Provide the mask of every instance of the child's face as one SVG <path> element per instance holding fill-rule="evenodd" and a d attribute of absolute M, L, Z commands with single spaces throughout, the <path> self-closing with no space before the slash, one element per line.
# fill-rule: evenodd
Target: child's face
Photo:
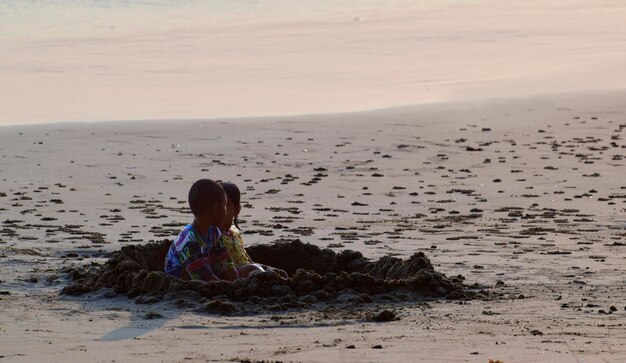
<path fill-rule="evenodd" d="M 223 231 L 227 231 L 232 226 L 233 220 L 238 214 L 240 210 L 240 206 L 239 205 L 235 205 L 234 202 L 228 201 L 226 209 L 226 216 L 223 224 L 221 228 Z"/>
<path fill-rule="evenodd" d="M 223 198 L 218 202 L 213 204 L 212 208 L 209 209 L 205 214 L 208 225 L 209 224 L 217 226 L 221 226 L 224 222 L 227 216 L 227 201 L 225 193 Z"/>

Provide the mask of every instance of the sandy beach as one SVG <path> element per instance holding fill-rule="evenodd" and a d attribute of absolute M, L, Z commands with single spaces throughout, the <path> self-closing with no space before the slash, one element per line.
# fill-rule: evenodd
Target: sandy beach
<path fill-rule="evenodd" d="M 626 359 L 624 264 L 626 185 L 624 179 L 626 92 L 613 91 L 439 104 L 334 115 L 196 121 L 81 123 L 6 126 L 1 129 L 0 167 L 2 171 L 0 257 L 3 274 L 1 285 L 0 354 L 5 361 L 286 361 L 309 362 L 346 361 L 505 361 L 617 362 Z M 354 311 L 373 312 L 392 309 L 399 320 L 374 323 L 361 314 L 325 313 L 319 306 L 256 314 L 211 314 L 165 299 L 142 305 L 109 289 L 76 297 L 58 294 L 71 281 L 67 268 L 101 264 L 121 246 L 173 238 L 190 219 L 184 198 L 191 183 L 202 176 L 236 181 L 244 192 L 242 220 L 246 243 L 252 245 L 293 238 L 336 251 L 355 249 L 371 260 L 387 255 L 405 258 L 420 250 L 429 258 L 436 270 L 449 276 L 463 275 L 467 284 L 477 283 L 494 294 L 486 298 L 463 300 L 437 299 L 395 303 L 354 303 Z"/>
<path fill-rule="evenodd" d="M 0 362 L 519 362 L 626 362 L 626 143 L 626 48 L 625 5 L 622 1 L 414 0 L 365 1 L 77 0 L 5 0 L 0 7 Z M 162 250 L 192 218 L 186 199 L 191 184 L 202 177 L 236 182 L 243 193 L 240 222 L 249 251 L 290 271 L 288 281 L 267 273 L 232 283 L 186 283 L 162 274 Z"/>

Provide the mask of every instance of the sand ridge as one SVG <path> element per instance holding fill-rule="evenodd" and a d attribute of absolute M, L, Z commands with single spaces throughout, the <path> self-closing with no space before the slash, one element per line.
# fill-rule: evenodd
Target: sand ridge
<path fill-rule="evenodd" d="M 430 262 L 421 251 L 406 260 L 385 256 L 374 262 L 366 260 L 360 252 L 345 250 L 338 254 L 329 249 L 323 250 L 311 244 L 305 244 L 298 240 L 280 242 L 269 245 L 255 245 L 248 249 L 253 261 L 274 266 L 285 270 L 291 278 L 285 279 L 274 273 L 264 273 L 230 283 L 226 281 L 210 282 L 185 281 L 168 275 L 163 272 L 164 259 L 171 244 L 168 239 L 159 243 L 126 246 L 115 252 L 105 265 L 85 272 L 70 271 L 76 281 L 71 285 L 63 288 L 61 294 L 77 295 L 103 288 L 112 288 L 119 293 L 123 293 L 141 303 L 156 303 L 165 295 L 176 298 L 179 292 L 196 292 L 199 296 L 192 303 L 203 303 L 210 307 L 219 306 L 219 311 L 231 313 L 237 311 L 244 312 L 270 310 L 287 310 L 297 308 L 323 308 L 319 303 L 334 305 L 341 302 L 348 302 L 352 305 L 367 304 L 377 301 L 422 301 L 428 298 L 467 299 L 489 296 L 488 292 L 464 285 L 462 276 L 448 277 L 436 272 Z M 244 304 L 235 305 L 231 302 L 250 302 L 257 306 L 252 309 Z"/>

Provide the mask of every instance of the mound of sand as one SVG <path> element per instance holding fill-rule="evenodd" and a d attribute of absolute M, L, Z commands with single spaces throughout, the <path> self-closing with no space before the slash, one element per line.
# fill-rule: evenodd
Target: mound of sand
<path fill-rule="evenodd" d="M 155 300 L 164 295 L 190 290 L 207 300 L 207 309 L 223 312 L 239 309 L 232 303 L 249 303 L 271 309 L 282 309 L 296 307 L 305 307 L 318 303 L 367 303 L 375 301 L 417 301 L 432 297 L 454 299 L 469 299 L 485 294 L 464 284 L 462 276 L 448 277 L 436 271 L 423 253 L 417 252 L 407 260 L 386 256 L 374 262 L 367 259 L 359 252 L 348 250 L 338 253 L 296 240 L 279 242 L 271 245 L 249 246 L 248 251 L 253 261 L 285 269 L 291 277 L 284 279 L 273 273 L 258 274 L 235 282 L 220 281 L 214 282 L 185 281 L 162 273 L 164 260 L 171 241 L 165 241 L 155 243 L 127 246 L 113 253 L 113 257 L 104 265 L 82 272 L 73 271 L 74 282 L 62 290 L 62 294 L 76 295 L 94 291 L 103 288 L 110 288 L 131 298 L 138 297 L 138 302 Z"/>

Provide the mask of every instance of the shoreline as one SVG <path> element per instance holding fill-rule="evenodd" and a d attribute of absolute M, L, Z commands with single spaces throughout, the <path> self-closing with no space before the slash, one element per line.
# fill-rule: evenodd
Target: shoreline
<path fill-rule="evenodd" d="M 478 98 L 433 102 L 417 104 L 397 105 L 370 109 L 346 111 L 276 115 L 238 116 L 185 118 L 141 119 L 94 120 L 86 121 L 75 120 L 69 121 L 49 121 L 0 123 L 0 128 L 31 127 L 54 125 L 62 126 L 81 125 L 114 124 L 173 123 L 189 124 L 211 122 L 215 123 L 224 122 L 253 122 L 294 120 L 295 121 L 313 121 L 317 122 L 338 120 L 378 114 L 394 114 L 428 112 L 438 111 L 472 109 L 478 107 L 486 107 L 505 104 L 545 102 L 565 102 L 586 97 L 597 98 L 603 97 L 618 98 L 626 96 L 626 88 L 585 90 L 566 92 L 559 92 L 537 93 L 520 96 L 513 96 Z"/>

